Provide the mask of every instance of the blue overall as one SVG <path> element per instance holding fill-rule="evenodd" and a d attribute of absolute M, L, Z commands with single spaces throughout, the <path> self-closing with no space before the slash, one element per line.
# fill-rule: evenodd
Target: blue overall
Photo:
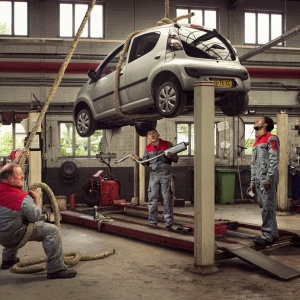
<path fill-rule="evenodd" d="M 171 193 L 170 186 L 171 164 L 178 161 L 178 155 L 174 154 L 170 159 L 164 155 L 150 161 L 144 165 L 151 167 L 148 190 L 148 207 L 149 213 L 148 224 L 157 224 L 158 220 L 158 210 L 157 206 L 159 197 L 159 192 L 160 190 L 163 199 L 164 209 L 164 220 L 165 226 L 169 227 L 173 225 L 173 197 Z M 173 146 L 171 142 L 160 139 L 158 144 L 155 148 L 151 143 L 147 145 L 144 153 L 143 160 L 151 158 L 156 156 L 162 153 L 169 148 Z"/>
<path fill-rule="evenodd" d="M 276 196 L 278 181 L 279 180 L 278 167 L 280 151 L 280 146 L 278 137 L 268 132 L 257 138 L 253 146 L 253 151 L 251 165 L 251 184 L 254 185 L 262 215 L 262 225 L 261 230 L 262 234 L 262 238 L 269 242 L 272 242 L 274 238 L 279 238 L 278 230 L 276 218 Z M 266 179 L 271 180 L 271 186 L 269 189 L 265 189 L 263 184 Z"/>

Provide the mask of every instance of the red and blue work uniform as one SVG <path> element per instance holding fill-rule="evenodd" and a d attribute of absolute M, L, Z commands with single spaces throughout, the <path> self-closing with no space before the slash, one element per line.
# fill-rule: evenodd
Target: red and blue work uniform
<path fill-rule="evenodd" d="M 149 216 L 148 220 L 149 224 L 157 224 L 158 220 L 158 210 L 157 205 L 159 197 L 159 192 L 160 190 L 163 199 L 164 209 L 164 222 L 166 227 L 169 227 L 173 225 L 173 197 L 171 193 L 170 186 L 171 164 L 173 162 L 178 163 L 178 154 L 173 154 L 172 158 L 168 158 L 167 156 L 163 155 L 152 160 L 144 164 L 151 167 L 149 182 L 148 193 L 148 202 Z M 172 147 L 173 145 L 171 142 L 159 139 L 159 143 L 156 147 L 151 143 L 146 146 L 144 155 L 143 160 L 149 159 L 161 154 L 166 150 Z"/>
<path fill-rule="evenodd" d="M 255 186 L 255 188 L 262 214 L 262 225 L 261 230 L 262 234 L 262 238 L 269 242 L 271 242 L 279 236 L 276 218 L 276 195 L 279 178 L 278 167 L 280 152 L 280 145 L 278 137 L 266 131 L 262 136 L 257 136 L 253 148 L 251 167 L 251 184 Z M 264 180 L 270 180 L 271 184 L 270 189 L 265 189 L 264 184 Z"/>

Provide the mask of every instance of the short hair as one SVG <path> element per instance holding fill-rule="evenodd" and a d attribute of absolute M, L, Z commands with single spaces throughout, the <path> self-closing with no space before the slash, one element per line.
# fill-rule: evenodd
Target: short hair
<path fill-rule="evenodd" d="M 269 117 L 265 116 L 264 118 L 263 116 L 265 123 L 266 123 L 268 124 L 266 129 L 269 133 L 270 132 L 274 129 L 274 123 L 273 119 L 272 119 Z"/>
<path fill-rule="evenodd" d="M 151 131 L 155 131 L 157 134 L 158 132 L 155 128 L 151 128 L 147 130 L 147 134 Z"/>
<path fill-rule="evenodd" d="M 12 177 L 14 174 L 16 168 L 20 166 L 19 165 L 10 163 L 10 164 L 5 165 L 1 170 L 0 173 L 0 180 L 6 180 L 9 178 L 7 177 Z"/>

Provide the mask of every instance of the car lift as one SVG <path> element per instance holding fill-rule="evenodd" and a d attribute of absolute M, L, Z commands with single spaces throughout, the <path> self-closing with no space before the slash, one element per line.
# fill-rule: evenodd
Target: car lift
<path fill-rule="evenodd" d="M 80 209 L 61 211 L 62 221 L 84 226 L 108 233 L 124 236 L 142 241 L 174 248 L 194 253 L 194 216 L 185 214 L 174 213 L 174 229 L 168 231 L 163 225 L 159 225 L 155 228 L 149 227 L 147 222 L 148 212 L 147 207 L 135 206 L 128 204 L 120 203 L 110 207 L 99 208 L 99 219 L 93 220 L 93 209 Z M 300 237 L 295 233 L 284 230 L 279 230 L 279 241 L 263 249 L 255 248 L 252 242 L 255 235 L 259 235 L 260 231 L 260 227 L 256 225 L 225 220 L 215 220 L 215 240 L 217 248 L 215 255 L 215 261 L 230 258 L 237 257 L 265 271 L 269 274 L 281 280 L 288 280 L 300 276 L 300 272 L 279 262 L 263 254 L 262 251 L 267 251 L 287 246 L 299 245 Z M 159 216 L 163 216 L 163 212 L 159 210 Z M 162 217 L 159 221 L 163 221 Z"/>

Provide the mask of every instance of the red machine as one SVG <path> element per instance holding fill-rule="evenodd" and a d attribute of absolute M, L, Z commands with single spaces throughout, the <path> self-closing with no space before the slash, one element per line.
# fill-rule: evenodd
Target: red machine
<path fill-rule="evenodd" d="M 100 158 L 100 161 L 108 166 L 109 170 L 107 175 L 102 176 L 103 170 L 100 170 L 95 174 L 91 176 L 91 182 L 86 186 L 84 190 L 85 200 L 85 204 L 91 207 L 95 206 L 104 206 L 117 204 L 122 203 L 126 203 L 125 199 L 120 199 L 120 192 L 121 186 L 120 182 L 116 179 L 114 175 L 111 174 L 111 169 L 110 162 L 111 158 L 116 158 L 116 154 L 112 153 L 105 154 L 101 153 L 96 155 L 97 158 Z M 108 163 L 103 159 L 108 159 Z"/>

